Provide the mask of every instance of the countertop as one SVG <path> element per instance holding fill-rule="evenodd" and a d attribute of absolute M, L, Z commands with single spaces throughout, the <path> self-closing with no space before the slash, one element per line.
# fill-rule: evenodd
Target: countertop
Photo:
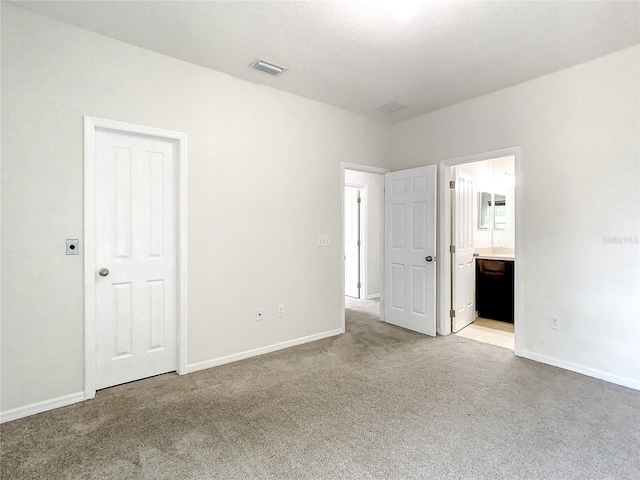
<path fill-rule="evenodd" d="M 476 257 L 478 259 L 496 260 L 513 261 L 515 260 L 515 254 L 482 254 Z"/>

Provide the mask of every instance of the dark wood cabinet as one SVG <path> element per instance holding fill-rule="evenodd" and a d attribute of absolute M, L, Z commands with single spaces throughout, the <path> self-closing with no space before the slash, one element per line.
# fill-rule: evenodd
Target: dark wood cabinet
<path fill-rule="evenodd" d="M 476 259 L 476 308 L 480 317 L 503 321 L 513 323 L 514 315 L 514 262 L 512 261 L 481 259 Z"/>

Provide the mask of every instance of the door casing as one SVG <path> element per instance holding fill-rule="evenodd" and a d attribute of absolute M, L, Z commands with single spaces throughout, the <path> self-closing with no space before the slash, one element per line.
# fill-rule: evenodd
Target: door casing
<path fill-rule="evenodd" d="M 177 309 L 176 307 L 177 374 L 186 374 L 187 360 L 187 270 L 188 248 L 187 199 L 187 145 L 188 137 L 185 133 L 89 116 L 84 116 L 84 272 L 85 314 L 85 384 L 84 391 L 85 399 L 95 398 L 96 388 L 96 235 L 95 212 L 96 208 L 95 153 L 95 135 L 97 130 L 105 130 L 163 139 L 175 142 L 177 154 L 175 159 L 176 185 L 176 232 L 177 238 L 176 267 Z"/>

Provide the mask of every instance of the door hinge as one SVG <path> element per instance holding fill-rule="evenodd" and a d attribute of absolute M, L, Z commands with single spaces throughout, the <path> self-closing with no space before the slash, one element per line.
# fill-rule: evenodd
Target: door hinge
<path fill-rule="evenodd" d="M 357 283 L 357 288 L 360 289 L 361 287 L 361 283 Z"/>
<path fill-rule="evenodd" d="M 449 185 L 451 189 L 454 189 L 456 185 L 456 181 L 455 180 L 451 180 L 453 181 L 450 181 Z"/>
<path fill-rule="evenodd" d="M 361 197 L 358 197 L 357 199 L 357 203 L 361 203 Z"/>
<path fill-rule="evenodd" d="M 455 253 L 455 247 L 454 245 L 450 245 L 450 253 Z"/>
<path fill-rule="evenodd" d="M 454 309 L 451 309 L 450 312 L 450 318 L 454 318 L 456 315 L 456 313 Z"/>
<path fill-rule="evenodd" d="M 357 242 L 357 246 L 361 246 L 361 242 L 359 239 Z"/>

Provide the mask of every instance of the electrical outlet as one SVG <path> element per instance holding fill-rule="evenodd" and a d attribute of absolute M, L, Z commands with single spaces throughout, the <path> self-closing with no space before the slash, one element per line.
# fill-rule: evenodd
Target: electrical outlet
<path fill-rule="evenodd" d="M 283 317 L 284 315 L 284 305 L 282 304 L 278 304 L 277 309 L 277 317 Z"/>
<path fill-rule="evenodd" d="M 320 235 L 318 238 L 318 246 L 321 247 L 326 247 L 330 246 L 330 236 L 328 235 Z"/>
<path fill-rule="evenodd" d="M 555 329 L 560 329 L 560 320 L 558 316 L 557 315 L 554 315 L 550 316 L 550 328 Z"/>
<path fill-rule="evenodd" d="M 259 307 L 257 308 L 256 309 L 256 320 L 259 321 L 263 320 L 263 308 Z"/>

